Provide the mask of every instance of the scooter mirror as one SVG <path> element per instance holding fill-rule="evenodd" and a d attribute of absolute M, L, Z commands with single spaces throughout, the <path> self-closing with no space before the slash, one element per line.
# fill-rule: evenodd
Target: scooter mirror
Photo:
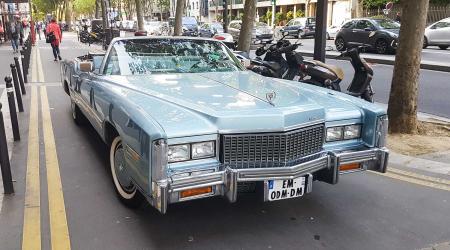
<path fill-rule="evenodd" d="M 284 37 L 289 35 L 289 32 L 287 31 L 283 31 L 283 33 L 282 33 Z"/>

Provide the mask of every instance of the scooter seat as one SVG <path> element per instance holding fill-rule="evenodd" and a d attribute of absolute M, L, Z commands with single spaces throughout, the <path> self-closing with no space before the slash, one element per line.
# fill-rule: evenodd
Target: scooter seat
<path fill-rule="evenodd" d="M 342 80 L 344 77 L 344 73 L 342 69 L 338 67 L 333 65 L 329 65 L 324 63 L 320 61 L 314 60 L 304 60 L 305 63 L 314 65 L 319 66 L 320 66 L 329 70 L 335 74 L 336 74 L 337 77 Z"/>
<path fill-rule="evenodd" d="M 264 62 L 264 65 L 265 63 L 268 67 L 277 72 L 280 70 L 281 70 L 281 65 L 279 63 L 273 62 Z"/>

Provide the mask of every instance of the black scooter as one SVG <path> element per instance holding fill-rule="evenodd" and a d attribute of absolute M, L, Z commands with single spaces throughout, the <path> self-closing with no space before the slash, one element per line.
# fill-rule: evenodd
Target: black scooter
<path fill-rule="evenodd" d="M 258 48 L 255 53 L 257 57 L 254 59 L 250 59 L 250 64 L 247 68 L 261 75 L 270 77 L 293 80 L 297 77 L 300 78 L 300 66 L 304 59 L 302 55 L 295 51 L 300 44 L 296 43 L 292 44 L 287 40 L 283 39 L 287 36 L 287 31 L 280 40 L 275 44 L 270 45 L 267 49 L 265 45 Z M 239 52 L 234 53 L 239 57 L 249 57 L 245 53 Z M 264 55 L 264 60 L 260 57 Z"/>
<path fill-rule="evenodd" d="M 374 73 L 372 68 L 365 60 L 360 57 L 360 53 L 366 50 L 367 46 L 361 46 L 354 48 L 349 48 L 334 59 L 349 58 L 352 65 L 355 71 L 352 81 L 347 89 L 347 94 L 367 100 L 365 101 L 373 102 L 373 97 L 374 93 L 371 84 L 370 85 Z M 340 84 L 344 77 L 343 71 L 338 67 L 326 64 L 322 62 L 314 60 L 304 60 L 304 65 L 301 71 L 303 74 L 300 81 L 331 89 L 338 91 L 341 91 Z"/>

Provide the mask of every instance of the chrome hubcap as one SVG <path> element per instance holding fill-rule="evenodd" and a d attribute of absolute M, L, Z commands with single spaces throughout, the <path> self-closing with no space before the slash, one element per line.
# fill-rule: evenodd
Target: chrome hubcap
<path fill-rule="evenodd" d="M 129 193 L 133 192 L 135 188 L 129 178 L 126 170 L 124 166 L 125 164 L 124 154 L 124 150 L 121 143 L 117 145 L 116 150 L 114 156 L 114 168 L 117 178 L 118 182 L 125 192 Z"/>

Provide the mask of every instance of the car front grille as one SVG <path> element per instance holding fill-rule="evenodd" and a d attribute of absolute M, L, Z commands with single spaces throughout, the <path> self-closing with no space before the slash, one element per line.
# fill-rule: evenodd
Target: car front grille
<path fill-rule="evenodd" d="M 273 35 L 271 34 L 264 34 L 260 35 L 257 35 L 256 38 L 259 39 L 272 39 L 273 37 Z"/>
<path fill-rule="evenodd" d="M 238 134 L 222 135 L 221 140 L 221 162 L 227 166 L 237 169 L 250 168 L 283 167 L 296 165 L 303 161 L 308 160 L 322 150 L 324 139 L 324 133 L 325 127 L 323 123 L 311 126 L 305 127 L 286 132 L 272 133 L 242 134 Z"/>

